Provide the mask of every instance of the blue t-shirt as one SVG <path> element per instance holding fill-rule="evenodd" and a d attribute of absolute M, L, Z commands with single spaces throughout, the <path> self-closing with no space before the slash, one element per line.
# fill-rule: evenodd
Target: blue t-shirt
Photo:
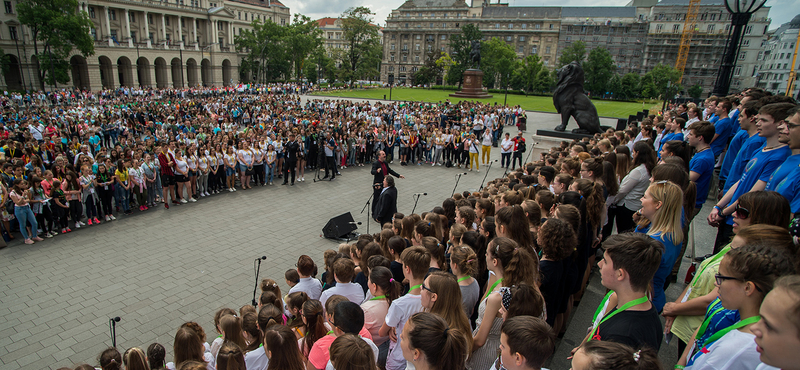
<path fill-rule="evenodd" d="M 775 187 L 774 190 L 789 200 L 790 204 L 791 212 L 794 213 L 800 212 L 800 168 L 796 165 Z"/>
<path fill-rule="evenodd" d="M 727 145 L 732 129 L 731 122 L 730 118 L 726 117 L 718 120 L 714 123 L 715 133 L 720 136 L 710 144 L 716 158 L 724 149 Z"/>
<path fill-rule="evenodd" d="M 684 136 L 682 132 L 678 132 L 677 134 L 676 132 L 671 140 L 675 140 L 682 141 L 684 140 Z"/>
<path fill-rule="evenodd" d="M 715 115 L 717 114 L 712 114 L 708 121 L 713 124 L 717 122 L 719 120 L 719 116 Z"/>
<path fill-rule="evenodd" d="M 788 146 L 783 146 L 766 152 L 762 150 L 766 146 L 766 142 L 756 153 L 750 161 L 746 165 L 738 186 L 728 206 L 737 201 L 740 196 L 750 191 L 757 181 L 761 180 L 767 182 L 778 167 L 791 155 L 791 151 Z M 732 216 L 728 216 L 727 223 L 730 225 L 734 224 Z"/>
<path fill-rule="evenodd" d="M 723 189 L 723 193 L 726 193 L 734 183 L 740 179 L 746 165 L 753 156 L 765 143 L 765 139 L 758 134 L 754 134 L 752 137 L 747 138 L 736 156 L 732 165 Z"/>
<path fill-rule="evenodd" d="M 720 331 L 731 326 L 740 320 L 740 313 L 736 310 L 728 310 L 723 307 L 719 298 L 716 298 L 708 307 L 704 320 L 710 318 L 709 324 L 705 332 L 701 337 L 697 339 L 694 351 L 695 353 L 689 355 L 687 362 L 687 367 L 692 365 L 696 361 L 698 357 L 704 354 L 703 345 L 711 336 Z"/>
<path fill-rule="evenodd" d="M 708 149 L 697 153 L 690 159 L 689 170 L 700 174 L 700 177 L 696 180 L 697 192 L 695 207 L 699 209 L 705 202 L 707 198 L 715 163 L 715 159 L 712 150 Z"/>
<path fill-rule="evenodd" d="M 660 142 L 659 148 L 657 150 L 657 154 L 658 158 L 661 158 L 661 150 L 666 142 L 673 140 L 674 140 L 675 133 L 668 133 L 664 135 L 663 135 L 662 139 Z"/>
<path fill-rule="evenodd" d="M 766 186 L 766 190 L 775 190 L 780 182 L 781 183 L 789 174 L 789 173 L 800 165 L 800 154 L 796 154 L 787 158 L 775 171 L 770 178 Z"/>
<path fill-rule="evenodd" d="M 664 249 L 659 267 L 654 276 L 652 281 L 653 287 L 653 303 L 659 312 L 663 310 L 666 300 L 664 289 L 664 283 L 671 273 L 674 265 L 680 253 L 681 248 L 681 244 L 675 244 L 671 235 L 664 235 L 662 232 L 654 235 L 650 235 L 650 237 L 662 243 L 664 247 Z"/>
<path fill-rule="evenodd" d="M 723 160 L 719 176 L 720 181 L 725 181 L 728 177 L 732 165 L 741 148 L 745 141 L 748 137 L 748 132 L 744 130 L 739 130 L 735 135 L 729 144 L 727 152 Z"/>

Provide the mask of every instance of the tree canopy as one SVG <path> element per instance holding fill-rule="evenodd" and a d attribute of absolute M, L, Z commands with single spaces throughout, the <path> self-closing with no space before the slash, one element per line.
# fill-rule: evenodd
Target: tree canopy
<path fill-rule="evenodd" d="M 562 51 L 562 53 L 558 60 L 558 68 L 574 61 L 576 61 L 580 64 L 582 64 L 586 56 L 586 52 L 585 43 L 581 41 L 576 41 Z"/>
<path fill-rule="evenodd" d="M 469 56 L 471 49 L 471 42 L 474 40 L 481 40 L 483 37 L 482 32 L 473 24 L 468 24 L 461 27 L 461 34 L 452 35 L 449 41 L 449 45 L 451 52 L 451 57 L 454 63 L 448 72 L 446 79 L 448 84 L 453 85 L 461 85 L 463 72 L 471 65 L 471 60 Z M 482 50 L 482 56 L 486 56 L 486 50 Z"/>
<path fill-rule="evenodd" d="M 346 10 L 341 16 L 343 36 L 346 46 L 342 63 L 342 78 L 352 84 L 358 79 L 366 78 L 379 75 L 378 70 L 382 55 L 382 50 L 377 26 L 371 23 L 374 14 L 368 7 L 360 6 Z"/>
<path fill-rule="evenodd" d="M 586 90 L 590 91 L 592 94 L 601 96 L 608 92 L 608 86 L 616 68 L 610 53 L 607 49 L 600 47 L 591 50 L 588 57 L 587 61 L 583 63 L 585 75 L 585 84 Z"/>
<path fill-rule="evenodd" d="M 94 26 L 87 14 L 78 10 L 78 0 L 20 0 L 17 7 L 19 21 L 30 28 L 32 34 L 35 58 L 33 60 L 36 65 L 34 69 L 38 76 L 40 84 L 39 88 L 43 90 L 46 83 L 51 85 L 55 82 L 65 84 L 69 82 L 69 63 L 67 59 L 74 49 L 86 58 L 94 53 L 94 41 L 90 33 L 90 28 Z"/>

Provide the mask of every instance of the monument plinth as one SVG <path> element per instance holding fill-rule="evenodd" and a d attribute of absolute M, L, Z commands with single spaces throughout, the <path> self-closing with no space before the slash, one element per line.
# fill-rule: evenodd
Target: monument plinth
<path fill-rule="evenodd" d="M 463 74 L 463 82 L 461 90 L 451 94 L 448 96 L 469 99 L 478 99 L 491 98 L 492 96 L 485 91 L 482 84 L 484 73 L 478 69 L 467 69 Z"/>

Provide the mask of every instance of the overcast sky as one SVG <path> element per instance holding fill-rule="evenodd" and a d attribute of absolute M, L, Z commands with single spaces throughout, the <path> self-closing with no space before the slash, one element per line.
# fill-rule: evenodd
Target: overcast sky
<path fill-rule="evenodd" d="M 365 6 L 369 8 L 375 13 L 374 22 L 383 26 L 388 15 L 395 9 L 403 4 L 405 0 L 280 0 L 289 7 L 292 14 L 300 13 L 315 19 L 326 17 L 337 17 L 348 8 L 358 6 Z M 563 0 L 556 2 L 540 0 L 503 0 L 509 2 L 509 6 L 552 6 L 557 4 L 564 6 L 624 6 L 629 0 Z M 767 5 L 771 7 L 770 14 L 772 21 L 770 29 L 777 28 L 782 24 L 791 20 L 795 15 L 800 14 L 800 2 L 793 0 L 768 0 Z"/>

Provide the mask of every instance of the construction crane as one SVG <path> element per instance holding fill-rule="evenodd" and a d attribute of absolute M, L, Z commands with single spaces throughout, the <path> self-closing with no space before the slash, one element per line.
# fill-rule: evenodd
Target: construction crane
<path fill-rule="evenodd" d="M 786 96 L 791 96 L 794 86 L 796 79 L 796 67 L 798 52 L 798 47 L 800 47 L 800 32 L 799 30 L 796 43 L 791 65 L 791 69 L 789 73 L 789 77 L 787 85 Z"/>
<path fill-rule="evenodd" d="M 680 77 L 677 83 L 681 83 L 684 74 L 684 70 L 688 59 L 689 50 L 692 37 L 695 31 L 697 22 L 696 22 L 699 11 L 699 8 L 701 0 L 690 0 L 689 7 L 684 22 L 678 56 L 675 67 L 680 73 Z"/>

